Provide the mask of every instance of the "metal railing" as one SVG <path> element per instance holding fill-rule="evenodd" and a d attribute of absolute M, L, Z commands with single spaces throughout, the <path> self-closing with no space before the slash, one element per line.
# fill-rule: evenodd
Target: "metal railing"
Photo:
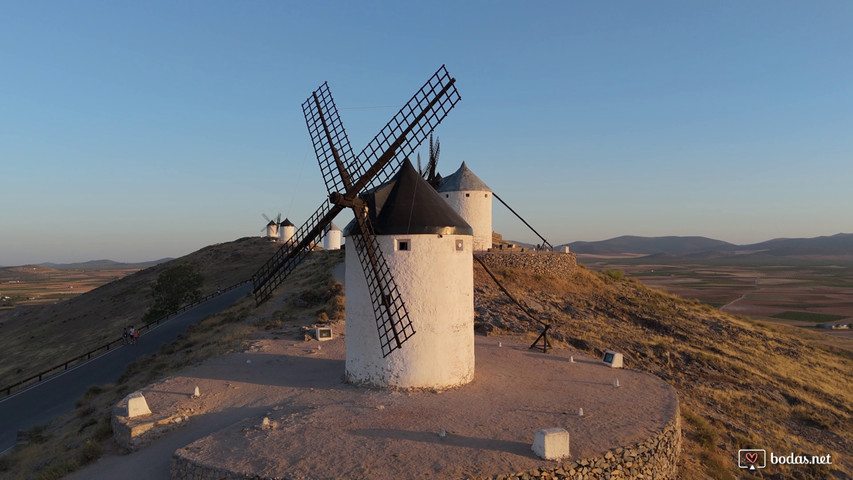
<path fill-rule="evenodd" d="M 3 395 L 10 396 L 13 390 L 19 390 L 25 387 L 42 381 L 47 378 L 67 370 L 72 366 L 76 366 L 86 362 L 99 355 L 107 352 L 112 348 L 116 346 L 120 346 L 125 343 L 124 337 L 119 338 L 91 350 L 83 354 L 10 385 L 3 387 L 0 391 Z M 176 316 L 200 304 L 208 301 L 226 292 L 234 289 L 252 281 L 250 280 L 245 280 L 208 295 L 181 307 L 177 310 L 170 313 L 139 328 L 140 333 L 147 331 Z"/>

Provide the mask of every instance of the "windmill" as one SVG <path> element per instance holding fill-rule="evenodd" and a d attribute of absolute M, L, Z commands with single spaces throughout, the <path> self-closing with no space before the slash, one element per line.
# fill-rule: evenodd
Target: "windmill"
<path fill-rule="evenodd" d="M 285 245 L 253 275 L 253 293 L 258 304 L 263 303 L 308 254 L 309 246 L 318 242 L 327 227 L 344 208 L 352 208 L 359 232 L 352 240 L 368 284 L 383 357 L 387 356 L 415 333 L 399 291 L 375 239 L 365 203 L 357 196 L 366 189 L 371 189 L 387 181 L 403 162 L 446 116 L 461 98 L 455 87 L 455 81 L 443 65 L 412 97 L 361 152 L 358 156 L 354 156 L 327 83 L 320 86 L 302 105 L 308 129 L 329 196 L 295 233 L 291 244 Z"/>
<path fill-rule="evenodd" d="M 263 218 L 268 221 L 267 225 L 260 230 L 266 233 L 266 237 L 275 241 L 278 237 L 279 225 L 280 221 L 281 213 L 279 213 L 275 220 L 270 219 L 266 214 L 262 213 Z"/>
<path fill-rule="evenodd" d="M 433 137 L 430 133 L 429 142 L 429 156 L 426 168 L 422 168 L 420 153 L 417 154 L 417 172 L 434 188 L 438 188 L 441 181 L 441 176 L 437 172 L 437 163 L 440 152 L 440 145 L 438 139 L 433 144 Z"/>
<path fill-rule="evenodd" d="M 295 230 L 295 226 L 287 217 L 283 221 L 279 221 L 278 228 L 279 235 L 279 239 L 282 243 L 286 243 L 290 242 L 294 234 Z"/>

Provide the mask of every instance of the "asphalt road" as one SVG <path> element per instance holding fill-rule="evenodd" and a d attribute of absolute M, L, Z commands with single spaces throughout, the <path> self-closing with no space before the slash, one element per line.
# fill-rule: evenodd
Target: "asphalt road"
<path fill-rule="evenodd" d="M 93 385 L 102 385 L 116 382 L 128 365 L 142 355 L 156 353 L 162 345 L 173 341 L 190 325 L 197 323 L 206 317 L 223 310 L 251 291 L 251 283 L 224 293 L 173 318 L 141 336 L 137 345 L 120 346 L 88 362 L 61 374 L 56 375 L 27 389 L 0 400 L 0 454 L 14 446 L 18 430 L 26 430 L 36 425 L 45 424 L 60 415 L 73 409 L 77 400 Z"/>

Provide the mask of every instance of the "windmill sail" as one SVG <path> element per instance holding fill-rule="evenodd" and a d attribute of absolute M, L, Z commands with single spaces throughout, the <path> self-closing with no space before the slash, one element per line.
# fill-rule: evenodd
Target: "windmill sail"
<path fill-rule="evenodd" d="M 402 345 L 414 332 L 403 302 L 372 234 L 372 229 L 357 198 L 359 192 L 385 182 L 403 162 L 446 116 L 461 98 L 454 86 L 455 82 L 443 65 L 354 159 L 351 148 L 326 82 L 303 103 L 303 110 L 327 190 L 334 205 L 324 202 L 293 236 L 295 244 L 285 245 L 253 276 L 254 292 L 257 304 L 264 302 L 306 255 L 312 243 L 318 241 L 325 228 L 344 207 L 353 208 L 362 232 L 354 243 L 369 285 L 384 356 Z"/>

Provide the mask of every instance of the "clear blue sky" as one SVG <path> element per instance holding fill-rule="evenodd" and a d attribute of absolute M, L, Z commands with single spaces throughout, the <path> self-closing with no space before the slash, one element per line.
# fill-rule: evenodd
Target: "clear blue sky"
<path fill-rule="evenodd" d="M 355 151 L 359 151 L 441 63 L 456 77 L 462 100 L 437 131 L 442 147 L 439 170 L 448 175 L 463 161 L 554 244 L 578 240 L 599 240 L 621 235 L 701 235 L 742 244 L 778 237 L 807 237 L 853 231 L 853 1 L 786 1 L 691 2 L 300 2 L 271 1 L 91 2 L 4 1 L 0 25 L 0 265 L 109 259 L 129 262 L 180 256 L 210 244 L 259 234 L 265 223 L 261 215 L 282 213 L 298 225 L 324 200 L 324 189 L 299 105 L 324 81 L 328 80 Z M 494 227 L 506 237 L 529 242 L 536 239 L 496 203 Z"/>

